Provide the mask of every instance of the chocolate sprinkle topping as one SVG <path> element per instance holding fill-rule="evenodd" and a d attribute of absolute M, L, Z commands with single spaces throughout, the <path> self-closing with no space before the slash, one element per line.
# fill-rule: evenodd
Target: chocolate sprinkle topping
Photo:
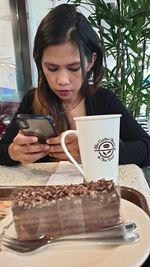
<path fill-rule="evenodd" d="M 88 183 L 77 184 L 65 185 L 59 185 L 35 187 L 28 187 L 25 189 L 21 191 L 14 193 L 13 198 L 15 198 L 15 206 L 23 207 L 27 209 L 32 207 L 49 206 L 56 203 L 57 200 L 61 200 L 65 198 L 68 199 L 73 197 L 78 196 L 82 198 L 84 196 L 90 196 L 91 198 L 95 198 L 98 193 L 105 194 L 107 194 L 115 190 L 115 186 L 113 180 L 108 180 L 102 179 L 95 182 L 92 181 Z"/>

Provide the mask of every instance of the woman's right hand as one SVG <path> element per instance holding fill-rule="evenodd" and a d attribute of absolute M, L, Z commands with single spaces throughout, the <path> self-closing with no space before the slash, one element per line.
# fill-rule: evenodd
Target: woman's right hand
<path fill-rule="evenodd" d="M 26 136 L 20 132 L 19 132 L 13 140 L 13 142 L 9 145 L 8 152 L 11 159 L 15 161 L 19 161 L 23 164 L 27 164 L 32 163 L 43 157 L 47 155 L 49 150 L 49 145 L 47 144 L 41 144 L 36 142 L 38 142 L 38 138 L 34 136 Z"/>

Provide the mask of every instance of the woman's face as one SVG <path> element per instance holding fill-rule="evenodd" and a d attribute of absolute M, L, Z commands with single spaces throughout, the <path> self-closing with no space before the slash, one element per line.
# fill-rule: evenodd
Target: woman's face
<path fill-rule="evenodd" d="M 82 72 L 79 52 L 78 48 L 72 45 L 71 42 L 67 42 L 62 44 L 56 45 L 48 46 L 44 51 L 42 59 L 42 68 L 50 88 L 62 101 L 68 103 L 72 103 L 78 98 L 80 91 L 81 86 L 83 82 Z M 93 64 L 87 62 L 87 59 L 85 59 L 85 71 L 91 70 L 90 69 Z"/>

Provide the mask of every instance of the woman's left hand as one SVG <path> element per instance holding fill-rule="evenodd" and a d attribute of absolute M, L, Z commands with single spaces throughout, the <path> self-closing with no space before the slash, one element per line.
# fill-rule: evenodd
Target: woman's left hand
<path fill-rule="evenodd" d="M 62 147 L 60 142 L 61 136 L 57 136 L 59 137 L 49 138 L 46 141 L 46 143 L 50 145 L 49 153 L 48 153 L 50 157 L 53 157 L 61 161 L 66 160 L 64 161 L 69 160 Z M 81 163 L 80 154 L 79 148 L 78 141 L 77 137 L 73 134 L 71 134 L 65 138 L 66 143 L 65 141 L 68 150 L 75 160 L 79 163 Z"/>

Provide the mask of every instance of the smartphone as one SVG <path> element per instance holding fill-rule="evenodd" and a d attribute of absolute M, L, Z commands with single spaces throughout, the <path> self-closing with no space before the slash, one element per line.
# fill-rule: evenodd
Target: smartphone
<path fill-rule="evenodd" d="M 30 136 L 32 135 L 38 137 L 38 142 L 43 143 L 45 143 L 47 138 L 51 137 L 55 137 L 58 135 L 57 132 L 55 125 L 55 124 L 52 117 L 48 115 L 42 115 L 24 114 L 18 114 L 16 117 L 16 122 L 23 133 L 25 135 Z"/>

